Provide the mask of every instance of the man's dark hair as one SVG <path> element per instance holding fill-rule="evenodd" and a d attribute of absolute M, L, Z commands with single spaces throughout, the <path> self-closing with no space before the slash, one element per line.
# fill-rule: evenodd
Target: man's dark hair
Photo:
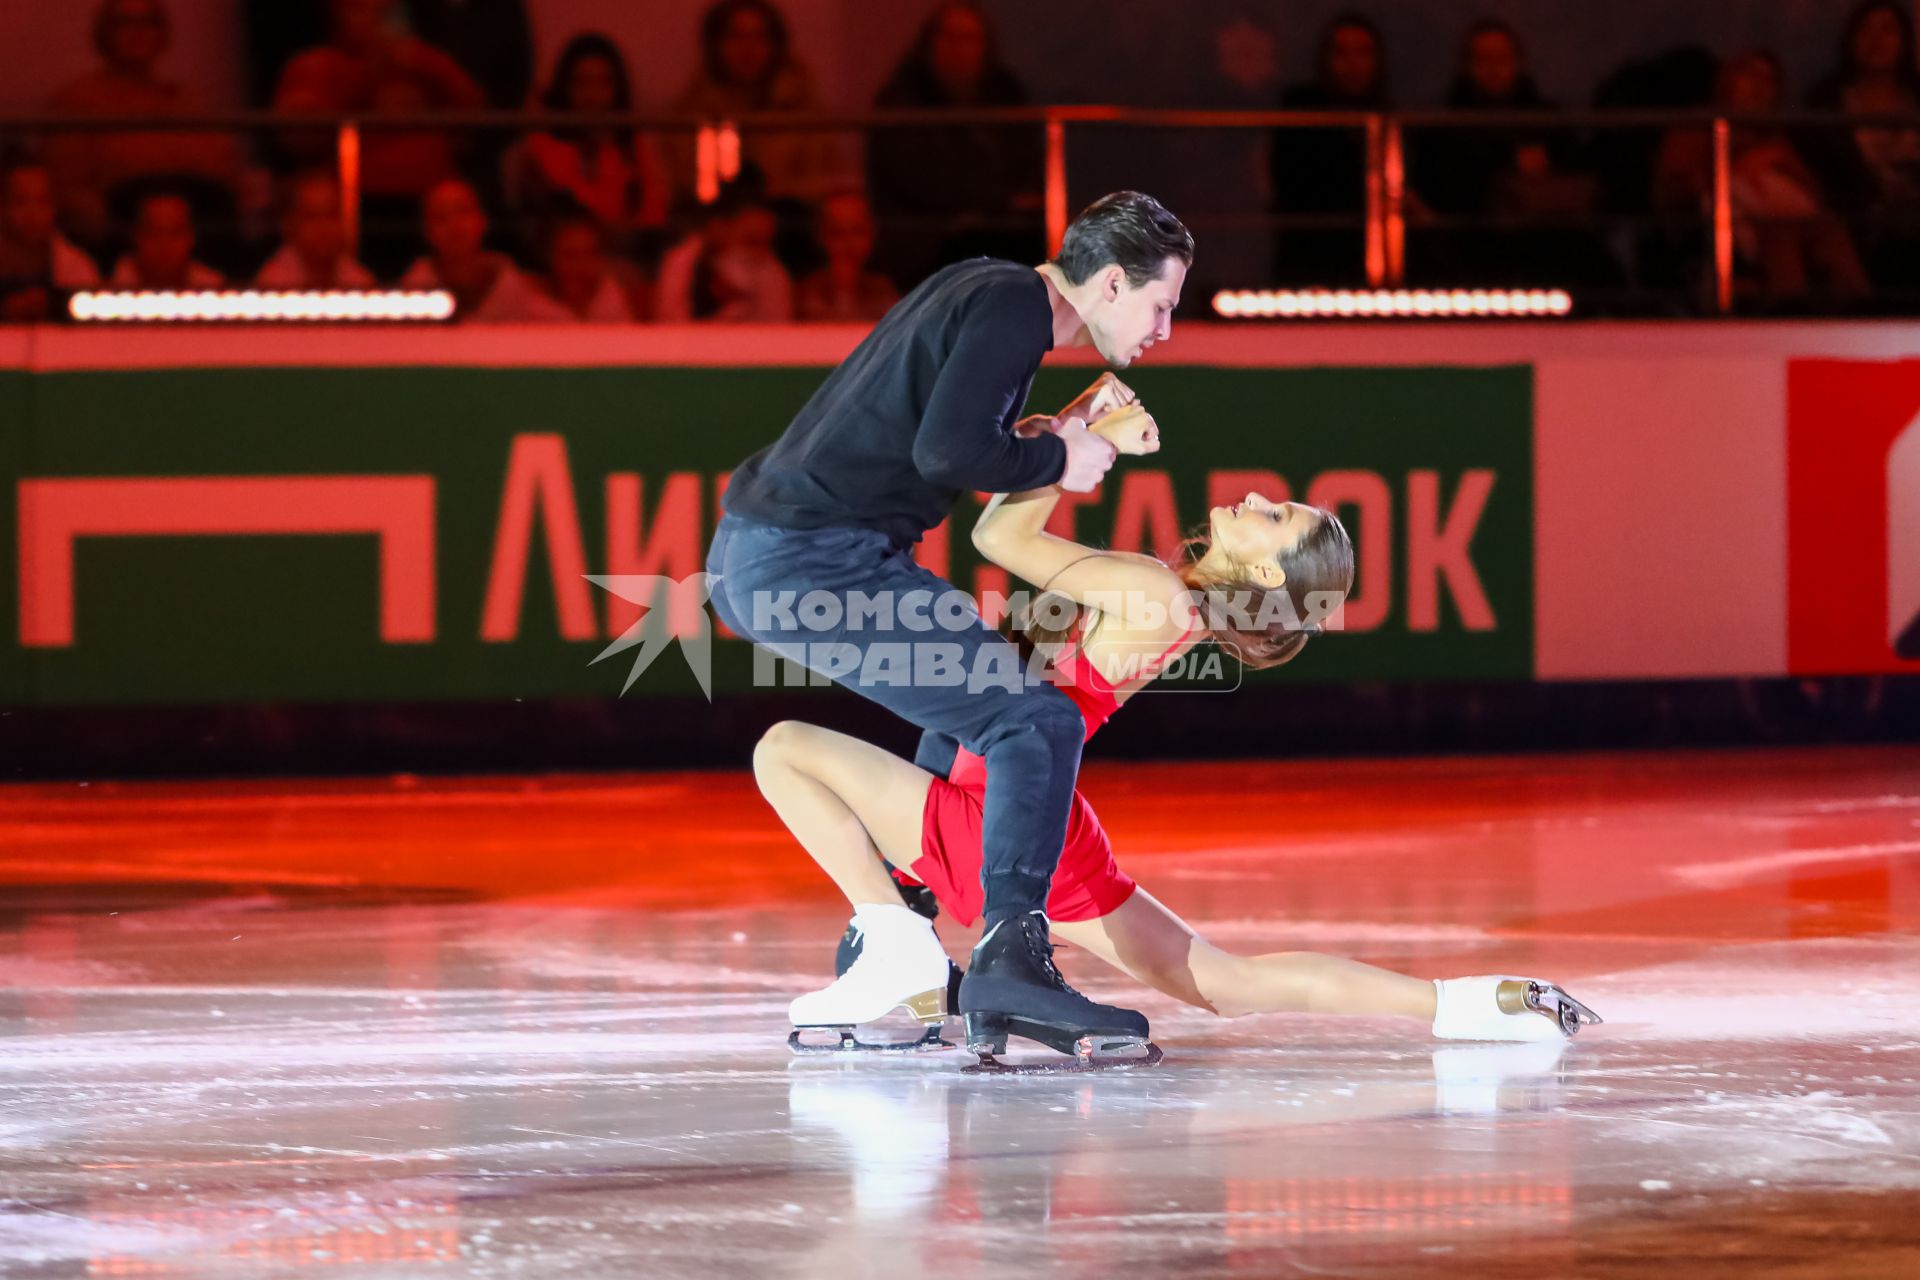
<path fill-rule="evenodd" d="M 1068 227 L 1054 261 L 1071 285 L 1078 285 L 1109 264 L 1122 266 L 1131 287 L 1138 288 L 1159 276 L 1168 258 L 1179 258 L 1184 265 L 1191 266 L 1195 241 L 1185 226 L 1153 197 L 1133 190 L 1108 194 L 1087 207 Z"/>

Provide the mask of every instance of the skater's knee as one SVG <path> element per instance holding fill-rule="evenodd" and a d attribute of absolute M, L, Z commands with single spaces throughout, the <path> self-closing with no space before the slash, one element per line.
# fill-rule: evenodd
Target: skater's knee
<path fill-rule="evenodd" d="M 1086 736 L 1086 723 L 1078 707 L 1064 695 L 1051 690 L 1042 690 L 1012 699 L 1012 703 L 998 726 L 1004 734 L 1030 730 L 1054 748 L 1078 751 Z"/>
<path fill-rule="evenodd" d="M 756 775 L 763 775 L 770 769 L 793 766 L 804 754 L 808 737 L 815 731 L 815 727 L 804 722 L 788 720 L 775 723 L 764 732 L 756 744 L 753 754 L 753 767 Z"/>

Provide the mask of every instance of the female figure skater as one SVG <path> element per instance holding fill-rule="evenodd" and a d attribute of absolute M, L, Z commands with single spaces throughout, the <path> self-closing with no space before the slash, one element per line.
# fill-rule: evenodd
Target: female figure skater
<path fill-rule="evenodd" d="M 1212 508 L 1206 528 L 1168 565 L 1148 556 L 1090 548 L 1045 532 L 1061 491 L 1058 485 L 992 499 L 973 528 L 973 544 L 986 558 L 1043 590 L 1026 634 L 1085 718 L 1088 737 L 1176 656 L 1209 639 L 1252 668 L 1272 667 L 1296 657 L 1316 627 L 1300 620 L 1325 617 L 1352 586 L 1353 552 L 1347 533 L 1333 512 L 1249 493 L 1240 504 Z M 836 1030 L 844 1048 L 864 1047 L 850 1030 L 904 1006 L 930 1029 L 920 1045 L 938 1047 L 937 1027 L 948 1010 L 949 961 L 927 917 L 906 906 L 884 859 L 926 888 L 965 925 L 981 908 L 982 762 L 962 749 L 945 779 L 860 739 L 792 720 L 770 727 L 754 751 L 755 780 L 782 820 L 853 904 L 858 957 L 831 986 L 795 998 L 789 1011 L 794 1027 Z M 1498 975 L 1426 981 L 1335 956 L 1296 952 L 1244 957 L 1215 948 L 1122 871 L 1089 803 L 1076 790 L 1066 840 L 1045 913 L 1057 934 L 1161 992 L 1225 1016 L 1281 1011 L 1401 1015 L 1425 1021 L 1441 1039 L 1556 1040 L 1599 1018 L 1547 982 Z M 969 1014 L 968 1045 L 990 1070 L 1010 1031 L 1088 1060 L 1097 1048 L 1044 1026 L 1009 1026 L 1005 1017 Z M 1124 453 L 1152 453 L 1159 443 L 1152 417 L 1134 403 L 1095 426 Z M 1050 624 L 1049 603 L 1067 608 L 1064 626 Z M 1027 917 L 1013 917 L 998 927 L 1031 928 Z M 968 982 L 992 981 L 977 963 Z"/>

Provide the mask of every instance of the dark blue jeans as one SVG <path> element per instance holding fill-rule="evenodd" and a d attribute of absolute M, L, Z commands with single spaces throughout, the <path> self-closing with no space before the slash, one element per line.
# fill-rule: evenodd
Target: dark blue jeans
<path fill-rule="evenodd" d="M 916 762 L 944 773 L 955 741 L 984 759 L 988 776 L 983 813 L 983 881 L 986 921 L 1044 906 L 1063 844 L 1086 727 L 1076 705 L 1053 684 L 1025 679 L 1017 648 L 985 624 L 963 595 L 877 531 L 849 527 L 809 530 L 780 528 L 726 514 L 716 530 L 707 561 L 715 610 L 728 627 L 776 654 L 808 665 L 926 730 Z"/>

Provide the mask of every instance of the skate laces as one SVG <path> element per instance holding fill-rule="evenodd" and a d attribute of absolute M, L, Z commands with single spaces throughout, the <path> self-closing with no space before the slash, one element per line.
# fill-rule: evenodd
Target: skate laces
<path fill-rule="evenodd" d="M 1074 995 L 1079 995 L 1065 980 L 1053 959 L 1054 947 L 1050 940 L 1042 942 L 1030 918 L 1023 921 L 1023 933 L 1030 951 L 1038 956 L 1044 973 L 1053 987 L 1064 993 Z"/>

